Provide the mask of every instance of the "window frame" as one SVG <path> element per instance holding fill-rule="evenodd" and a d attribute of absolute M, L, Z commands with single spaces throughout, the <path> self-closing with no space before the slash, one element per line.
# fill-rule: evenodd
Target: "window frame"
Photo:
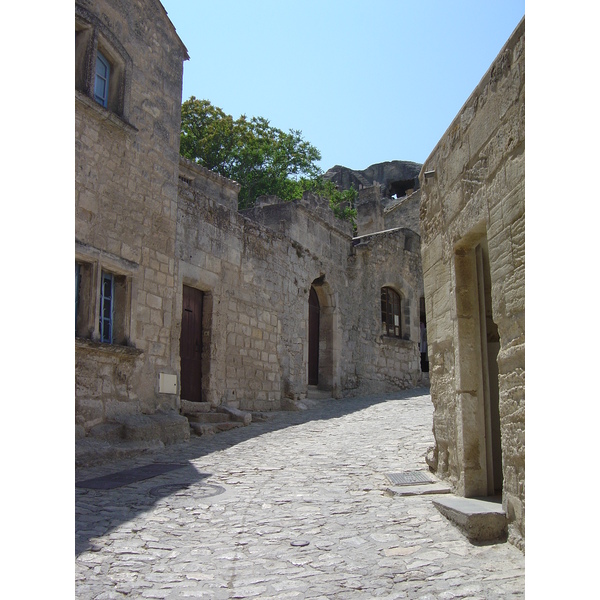
<path fill-rule="evenodd" d="M 130 79 L 133 65 L 132 59 L 118 39 L 106 25 L 95 14 L 76 4 L 75 35 L 75 90 L 93 100 L 95 106 L 99 106 L 111 112 L 127 122 L 131 89 Z M 109 69 L 108 83 L 105 92 L 105 98 L 99 100 L 96 96 L 96 86 L 97 64 L 98 57 L 101 57 Z"/>
<path fill-rule="evenodd" d="M 101 275 L 100 294 L 99 324 L 100 342 L 112 344 L 113 339 L 115 308 L 115 282 L 114 275 L 103 270 Z M 109 293 L 107 293 L 107 283 L 109 288 Z"/>
<path fill-rule="evenodd" d="M 80 340 L 85 339 L 105 345 L 124 346 L 133 346 L 130 338 L 132 315 L 135 307 L 133 298 L 135 265 L 129 268 L 120 261 L 91 256 L 86 253 L 77 252 L 75 260 L 75 337 Z M 110 290 L 105 287 L 106 281 L 110 281 Z"/>
<path fill-rule="evenodd" d="M 111 82 L 111 65 L 107 58 L 98 50 L 96 53 L 96 64 L 94 76 L 94 99 L 102 106 L 106 108 L 108 104 Z M 99 80 L 103 85 L 103 93 L 102 95 L 98 93 L 98 86 Z M 105 74 L 99 73 L 98 62 L 105 70 Z"/>
<path fill-rule="evenodd" d="M 380 295 L 381 301 L 381 312 L 382 334 L 385 336 L 398 339 L 403 339 L 402 316 L 402 312 L 403 300 L 402 295 L 390 286 L 382 286 Z"/>

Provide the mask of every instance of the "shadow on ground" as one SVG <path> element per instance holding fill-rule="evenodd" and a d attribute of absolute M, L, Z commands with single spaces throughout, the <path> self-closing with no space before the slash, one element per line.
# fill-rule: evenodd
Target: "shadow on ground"
<path fill-rule="evenodd" d="M 149 510 L 166 497 L 180 496 L 183 502 L 191 492 L 197 498 L 202 498 L 208 501 L 226 491 L 206 481 L 212 474 L 198 472 L 190 461 L 232 447 L 247 440 L 286 428 L 318 420 L 336 419 L 380 403 L 429 395 L 429 389 L 418 388 L 385 395 L 312 401 L 309 408 L 301 411 L 272 413 L 267 420 L 207 437 L 192 437 L 189 442 L 146 452 L 134 458 L 109 462 L 96 467 L 76 469 L 76 495 L 75 552 L 77 556 L 86 551 L 98 551 L 103 547 L 102 537 L 112 530 L 132 520 L 139 514 Z M 182 457 L 173 460 L 173 455 Z"/>

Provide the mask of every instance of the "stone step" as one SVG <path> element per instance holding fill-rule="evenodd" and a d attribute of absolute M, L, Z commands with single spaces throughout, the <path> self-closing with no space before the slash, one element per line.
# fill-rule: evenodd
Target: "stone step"
<path fill-rule="evenodd" d="M 320 389 L 316 386 L 309 385 L 307 389 L 307 399 L 328 399 L 332 397 L 331 390 L 324 390 Z"/>
<path fill-rule="evenodd" d="M 190 422 L 190 428 L 195 434 L 200 436 L 207 435 L 213 435 L 220 432 L 244 426 L 244 422 L 236 422 L 231 421 L 227 422 L 209 423 Z"/>
<path fill-rule="evenodd" d="M 192 414 L 184 413 L 187 418 L 189 422 L 204 423 L 213 423 L 226 422 L 230 421 L 229 415 L 225 413 L 210 412 L 206 413 L 202 413 Z"/>
<path fill-rule="evenodd" d="M 386 494 L 392 496 L 409 496 L 422 495 L 445 494 L 450 494 L 452 490 L 450 486 L 446 484 L 437 482 L 431 482 L 433 483 L 422 485 L 398 486 L 391 486 L 386 489 Z"/>
<path fill-rule="evenodd" d="M 433 499 L 434 506 L 460 529 L 471 542 L 482 542 L 505 541 L 507 533 L 507 518 L 501 503 L 492 501 L 486 498 L 467 498 L 451 495 Z"/>
<path fill-rule="evenodd" d="M 210 412 L 212 407 L 210 402 L 191 402 L 181 398 L 181 412 L 184 414 L 194 414 Z"/>

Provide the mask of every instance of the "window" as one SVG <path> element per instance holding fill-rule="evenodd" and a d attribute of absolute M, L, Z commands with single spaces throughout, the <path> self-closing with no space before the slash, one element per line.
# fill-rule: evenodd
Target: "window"
<path fill-rule="evenodd" d="M 128 315 L 130 311 L 129 290 L 129 281 L 126 276 L 114 274 L 103 270 L 101 274 L 99 318 L 99 338 L 101 342 L 112 344 L 128 345 Z"/>
<path fill-rule="evenodd" d="M 91 99 L 114 114 L 126 119 L 128 111 L 130 88 L 129 75 L 132 70 L 132 60 L 118 39 L 107 26 L 95 16 L 85 9 L 76 4 L 75 37 L 75 87 L 77 91 Z"/>
<path fill-rule="evenodd" d="M 85 262 L 77 260 L 75 266 L 75 334 L 76 338 L 82 338 L 109 344 L 122 345 L 130 345 L 129 337 L 131 306 L 131 277 L 104 270 L 98 262 Z"/>
<path fill-rule="evenodd" d="M 102 272 L 101 289 L 100 314 L 100 320 L 99 324 L 100 332 L 100 341 L 107 343 L 113 343 L 113 329 L 114 307 L 114 276 L 108 273 Z"/>
<path fill-rule="evenodd" d="M 390 287 L 383 287 L 381 290 L 381 304 L 382 326 L 382 331 L 383 335 L 400 338 L 402 337 L 401 322 L 401 298 L 399 294 Z"/>
<path fill-rule="evenodd" d="M 103 106 L 106 107 L 108 103 L 108 95 L 110 76 L 110 65 L 107 59 L 98 51 L 96 58 L 96 68 L 95 77 L 94 96 L 95 100 Z"/>

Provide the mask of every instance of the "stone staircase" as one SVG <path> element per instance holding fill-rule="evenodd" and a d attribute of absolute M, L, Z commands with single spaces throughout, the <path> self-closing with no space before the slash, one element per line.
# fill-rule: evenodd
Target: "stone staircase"
<path fill-rule="evenodd" d="M 234 408 L 223 406 L 214 407 L 208 402 L 191 402 L 181 399 L 181 414 L 186 417 L 189 422 L 190 430 L 195 434 L 200 436 L 205 435 L 212 435 L 216 433 L 248 425 L 252 420 L 252 415 Z"/>

